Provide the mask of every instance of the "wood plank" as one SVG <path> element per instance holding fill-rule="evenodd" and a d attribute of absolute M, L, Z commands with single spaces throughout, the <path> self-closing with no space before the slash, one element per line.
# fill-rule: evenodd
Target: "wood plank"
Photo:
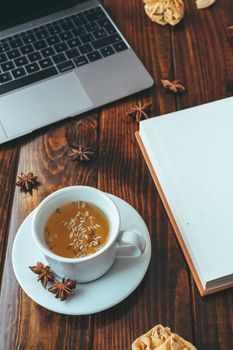
<path fill-rule="evenodd" d="M 185 1 L 186 13 L 183 23 L 172 30 L 172 39 L 174 59 L 174 74 L 173 78 L 182 80 L 188 89 L 183 95 L 177 96 L 177 103 L 178 109 L 181 109 L 223 98 L 232 95 L 232 91 L 229 88 L 229 82 L 233 82 L 233 72 L 232 49 L 227 37 L 227 28 L 233 21 L 233 5 L 231 0 L 227 0 L 223 2 L 217 1 L 211 8 L 204 10 L 197 10 L 195 6 L 195 2 Z M 192 280 L 192 296 L 191 300 L 194 316 L 194 327 L 196 343 L 198 349 L 223 350 L 233 348 L 232 328 L 233 300 L 232 290 L 224 291 L 217 294 L 206 297 L 202 300 Z"/>
<path fill-rule="evenodd" d="M 0 287 L 1 285 L 2 278 L 2 273 L 4 265 L 5 255 L 7 245 L 9 224 L 10 220 L 13 197 L 15 187 L 16 171 L 18 159 L 18 156 L 20 148 L 19 144 L 16 140 L 15 142 L 7 143 L 0 146 L 0 199 L 1 197 L 0 206 L 0 211 L 1 215 L 0 222 Z"/>
<path fill-rule="evenodd" d="M 188 107 L 232 95 L 233 68 L 232 57 L 232 47 L 226 38 L 226 26 L 233 24 L 233 4 L 231 0 L 219 1 L 210 9 L 200 11 L 196 10 L 195 1 L 185 1 L 186 13 L 184 21 L 173 29 L 152 23 L 144 13 L 142 1 L 105 0 L 104 3 L 155 80 L 155 87 L 150 91 L 146 91 L 103 108 L 99 125 L 96 115 L 84 116 L 84 123 L 93 129 L 92 137 L 98 151 L 97 157 L 89 163 L 81 164 L 71 161 L 68 156 L 70 149 L 67 144 L 76 144 L 76 119 L 62 122 L 0 147 L 0 193 L 1 197 L 0 208 L 1 215 L 0 228 L 0 274 L 2 281 L 0 308 L 0 344 L 4 344 L 4 350 L 22 349 L 72 349 L 87 350 L 114 349 L 121 350 L 130 349 L 130 345 L 134 339 L 158 323 L 170 326 L 185 338 L 195 343 L 198 349 L 224 350 L 232 348 L 233 304 L 232 291 L 227 291 L 202 299 L 193 283 L 162 204 L 133 135 L 138 128 L 133 119 L 125 117 L 131 107 L 141 101 L 153 100 L 153 114 L 157 115 Z M 44 309 L 31 301 L 18 285 L 14 277 L 11 264 L 11 253 L 14 237 L 21 222 L 39 203 L 45 196 L 57 189 L 72 184 L 84 184 L 94 186 L 123 198 L 136 208 L 147 224 L 151 235 L 153 253 L 149 269 L 142 283 L 126 300 L 109 310 L 92 316 L 72 317 L 59 315 Z M 19 188 L 15 188 L 16 173 L 30 170 L 38 174 L 41 185 L 32 195 L 20 193 Z M 188 90 L 182 95 L 176 96 L 160 88 L 160 78 L 175 78 L 183 80 Z M 13 195 L 14 199 L 9 236 L 8 231 Z M 18 153 L 22 143 L 18 169 Z"/>
<path fill-rule="evenodd" d="M 134 1 L 106 1 L 107 7 L 118 24 L 147 68 L 155 79 L 155 86 L 152 91 L 144 92 L 138 95 L 113 104 L 104 110 L 101 115 L 100 144 L 100 154 L 98 170 L 98 187 L 103 190 L 114 194 L 129 202 L 140 213 L 147 224 L 151 234 L 152 244 L 152 260 L 146 276 L 140 286 L 123 302 L 111 309 L 93 316 L 92 326 L 94 330 L 92 349 L 129 349 L 134 339 L 151 328 L 156 324 L 160 323 L 168 325 L 188 339 L 192 341 L 192 328 L 189 305 L 190 300 L 189 287 L 189 279 L 186 267 L 165 212 L 137 144 L 134 134 L 138 127 L 135 121 L 126 115 L 133 105 L 141 101 L 153 100 L 153 114 L 166 113 L 175 109 L 175 101 L 174 96 L 170 94 L 164 98 L 162 89 L 160 87 L 160 78 L 172 71 L 172 55 L 169 28 L 159 26 L 151 22 L 144 13 L 142 2 Z"/>
<path fill-rule="evenodd" d="M 81 164 L 72 160 L 68 155 L 70 152 L 70 144 L 75 145 L 77 133 L 75 132 L 77 120 L 73 121 L 66 121 L 37 133 L 36 136 L 31 137 L 31 141 L 25 142 L 21 150 L 18 169 L 18 173 L 22 172 L 31 171 L 39 176 L 40 186 L 30 194 L 24 194 L 17 188 L 15 192 L 11 224 L 9 235 L 8 245 L 3 277 L 3 285 L 0 303 L 0 344 L 4 344 L 4 350 L 21 349 L 63 349 L 72 348 L 73 344 L 79 349 L 88 349 L 90 341 L 90 317 L 70 317 L 54 313 L 43 308 L 31 300 L 22 290 L 18 284 L 13 274 L 11 260 L 12 246 L 15 235 L 20 224 L 23 220 L 40 202 L 45 197 L 52 192 L 62 187 L 71 185 L 84 184 L 92 186 L 96 186 L 97 158 L 86 164 Z M 83 117 L 82 122 L 92 129 L 93 143 L 97 143 L 97 117 L 94 113 L 93 115 Z"/>
<path fill-rule="evenodd" d="M 180 79 L 188 89 L 185 93 L 177 96 L 178 109 L 182 109 L 208 102 L 214 101 L 232 95 L 232 91 L 229 88 L 229 82 L 232 82 L 233 78 L 232 49 L 228 39 L 227 28 L 233 21 L 232 12 L 233 14 L 233 6 L 231 1 L 228 0 L 223 2 L 218 2 L 208 9 L 202 10 L 196 10 L 195 2 L 186 1 L 186 12 L 183 22 L 172 30 L 172 40 L 174 60 L 174 76 L 170 78 Z"/>
<path fill-rule="evenodd" d="M 206 297 L 203 300 L 198 293 L 194 285 L 193 286 L 193 293 L 192 291 L 193 298 L 194 318 L 195 336 L 197 340 L 197 345 L 198 349 L 204 349 L 209 348 L 215 350 L 219 350 L 232 349 L 233 347 L 232 331 L 233 323 L 233 293 L 232 289 L 226 290 L 210 296 Z"/>

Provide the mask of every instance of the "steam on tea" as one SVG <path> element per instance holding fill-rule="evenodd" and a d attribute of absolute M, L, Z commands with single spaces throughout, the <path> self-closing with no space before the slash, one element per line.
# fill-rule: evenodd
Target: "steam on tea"
<path fill-rule="evenodd" d="M 49 218 L 45 226 L 44 235 L 47 245 L 52 252 L 60 256 L 71 258 L 80 258 L 95 253 L 104 246 L 108 238 L 109 230 L 109 226 L 107 218 L 100 209 L 89 203 L 80 201 L 78 202 L 72 202 L 58 208 Z"/>

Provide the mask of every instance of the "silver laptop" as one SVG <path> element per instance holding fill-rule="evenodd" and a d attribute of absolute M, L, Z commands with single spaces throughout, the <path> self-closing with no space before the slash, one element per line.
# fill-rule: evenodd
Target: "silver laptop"
<path fill-rule="evenodd" d="M 153 85 L 153 80 L 98 0 L 83 1 L 51 0 L 5 0 L 1 6 L 0 21 L 1 26 L 0 37 L 0 144 L 67 117 L 74 116 L 147 88 Z"/>

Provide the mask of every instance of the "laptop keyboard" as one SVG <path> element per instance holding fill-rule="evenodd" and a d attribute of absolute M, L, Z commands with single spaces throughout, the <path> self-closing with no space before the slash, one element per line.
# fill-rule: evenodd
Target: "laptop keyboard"
<path fill-rule="evenodd" d="M 36 82 L 65 72 L 124 50 L 128 47 L 109 20 L 100 6 L 98 6 L 89 10 L 63 18 L 21 33 L 0 40 L 0 94 L 5 93 Z"/>

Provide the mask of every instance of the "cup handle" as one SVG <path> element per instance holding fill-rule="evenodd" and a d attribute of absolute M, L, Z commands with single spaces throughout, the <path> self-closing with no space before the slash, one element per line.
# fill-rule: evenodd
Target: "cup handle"
<path fill-rule="evenodd" d="M 117 246 L 116 254 L 115 258 L 125 258 L 138 257 L 142 255 L 144 251 L 146 246 L 146 242 L 143 236 L 135 231 L 125 230 L 127 231 L 120 231 L 116 244 Z"/>

